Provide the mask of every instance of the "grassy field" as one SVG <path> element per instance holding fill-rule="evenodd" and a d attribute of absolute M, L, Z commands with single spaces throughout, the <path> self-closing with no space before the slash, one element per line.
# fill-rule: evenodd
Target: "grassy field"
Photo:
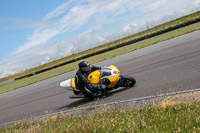
<path fill-rule="evenodd" d="M 0 132 L 11 133 L 9 132 L 26 133 L 31 133 L 35 132 L 40 133 L 60 133 L 58 132 L 67 133 L 81 133 L 79 132 L 88 133 L 95 133 L 93 132 L 104 133 L 126 132 L 128 133 L 133 132 L 156 133 L 161 132 L 170 133 L 175 132 L 173 133 L 186 132 L 200 132 L 200 103 L 189 103 L 185 104 L 176 104 L 168 106 L 162 106 L 162 104 L 151 107 L 147 107 L 139 109 L 125 110 L 118 110 L 114 109 L 110 111 L 106 111 L 102 113 L 96 113 L 92 115 L 88 115 L 80 117 L 64 116 L 61 114 L 50 118 L 46 118 L 45 120 L 37 122 L 37 121 L 28 122 L 24 122 L 14 126 L 8 128 L 4 128 L 0 129 Z"/>
<path fill-rule="evenodd" d="M 37 71 L 54 66 L 55 65 L 80 57 L 99 50 L 106 49 L 110 47 L 115 46 L 128 41 L 139 38 L 143 36 L 149 35 L 158 31 L 179 25 L 187 22 L 193 20 L 199 19 L 200 17 L 200 12 L 197 12 L 192 14 L 163 24 L 146 30 L 139 33 L 135 34 L 116 40 L 109 43 L 98 46 L 91 49 L 86 50 L 79 53 L 68 56 L 63 58 L 31 69 L 6 77 L 2 79 L 0 79 L 0 82 L 6 81 L 10 79 L 14 79 L 21 76 L 36 72 Z M 117 49 L 98 55 L 89 58 L 84 60 L 87 60 L 93 64 L 94 63 L 107 59 L 126 53 L 157 43 L 166 40 L 185 34 L 200 29 L 200 23 L 196 23 L 191 25 L 169 32 L 165 33 L 161 35 L 147 39 L 144 40 L 121 48 Z M 0 93 L 2 93 L 25 86 L 49 78 L 68 72 L 72 70 L 77 69 L 77 62 L 75 62 L 70 64 L 54 69 L 41 73 L 31 77 L 29 77 L 19 80 L 13 81 L 15 82 L 0 87 Z"/>
<path fill-rule="evenodd" d="M 120 55 L 126 53 L 142 48 L 148 46 L 155 44 L 162 41 L 182 35 L 200 29 L 200 21 L 199 23 L 193 24 L 186 27 L 181 28 L 161 35 L 144 40 L 121 48 L 110 51 L 105 53 L 88 58 L 86 60 L 93 64 L 94 63 L 107 59 Z M 14 81 L 14 82 L 0 87 L 0 93 L 2 93 L 16 89 L 20 87 L 26 86 L 45 79 L 58 75 L 59 75 L 78 68 L 76 64 L 80 61 L 73 63 L 54 69 L 38 74 L 34 76 L 29 77 L 19 80 Z"/>

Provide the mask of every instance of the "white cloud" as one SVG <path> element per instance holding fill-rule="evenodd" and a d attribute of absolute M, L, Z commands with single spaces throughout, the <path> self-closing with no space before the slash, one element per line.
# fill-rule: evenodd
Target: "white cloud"
<path fill-rule="evenodd" d="M 198 6 L 199 8 L 200 4 L 200 0 L 195 0 L 193 3 L 194 6 Z"/>
<path fill-rule="evenodd" d="M 27 38 L 28 42 L 23 45 L 22 45 L 12 54 L 17 54 L 24 51 L 31 49 L 34 47 L 42 45 L 48 42 L 50 38 L 51 39 L 54 36 L 59 33 L 59 31 L 55 29 L 41 29 L 43 30 L 38 30 L 34 31 L 34 33 Z"/>
<path fill-rule="evenodd" d="M 129 32 L 127 31 L 135 30 L 136 29 L 138 25 L 135 23 L 130 24 L 126 25 L 123 29 L 124 32 Z"/>
<path fill-rule="evenodd" d="M 69 8 L 71 7 L 69 7 L 70 3 L 74 0 L 70 0 L 70 1 L 66 3 L 62 3 L 61 5 L 54 9 L 50 12 L 44 16 L 43 20 L 47 20 L 52 18 L 58 16 L 63 13 Z"/>
<path fill-rule="evenodd" d="M 48 56 L 46 56 L 46 61 L 49 61 L 50 59 L 50 57 Z"/>
<path fill-rule="evenodd" d="M 95 7 L 89 7 L 88 9 L 87 5 L 85 6 L 75 6 L 69 10 L 69 12 L 63 17 L 58 20 L 59 21 L 50 26 L 44 28 L 40 28 L 35 30 L 32 35 L 29 35 L 27 39 L 27 43 L 26 43 L 18 48 L 14 53 L 15 54 L 19 53 L 37 46 L 43 45 L 48 42 L 51 38 L 57 35 L 61 34 L 65 32 L 74 31 L 76 30 L 88 22 L 88 21 L 95 11 Z M 59 7 L 52 11 L 53 15 L 55 11 L 60 13 L 61 8 Z M 65 6 L 66 5 L 68 5 L 68 3 L 66 4 L 65 3 L 61 5 L 63 9 Z M 49 19 L 54 16 L 49 15 L 52 16 L 47 18 Z M 47 16 L 49 16 L 48 14 Z"/>
<path fill-rule="evenodd" d="M 99 44 L 101 44 L 126 35 L 128 34 L 137 32 L 142 29 L 145 29 L 147 25 L 149 26 L 153 26 L 178 17 L 187 11 L 192 12 L 194 8 L 200 8 L 200 0 L 176 0 L 178 1 L 170 0 L 150 0 L 146 1 L 136 0 L 119 0 L 111 1 L 103 0 L 99 1 L 91 0 L 82 0 L 78 1 L 70 0 L 53 9 L 42 18 L 41 17 L 42 21 L 37 21 L 37 22 L 29 20 L 24 20 L 24 27 L 30 27 L 35 28 L 32 34 L 27 36 L 27 42 L 20 46 L 17 50 L 7 57 L 1 58 L 0 67 L 0 77 L 32 67 L 52 60 L 57 59 L 75 52 L 93 47 Z M 59 40 L 60 35 L 67 37 L 62 40 L 58 41 L 51 41 L 52 39 Z"/>

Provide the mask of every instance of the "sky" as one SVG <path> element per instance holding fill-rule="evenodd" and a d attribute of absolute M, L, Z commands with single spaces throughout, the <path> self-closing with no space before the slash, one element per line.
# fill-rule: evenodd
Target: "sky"
<path fill-rule="evenodd" d="M 103 0 L 30 0 L 0 0 L 0 78 L 43 64 L 50 61 L 61 58 L 74 53 L 111 41 L 124 36 L 144 30 L 148 27 L 152 27 L 165 22 L 200 10 L 200 0 L 123 0 L 115 0 L 113 1 Z"/>

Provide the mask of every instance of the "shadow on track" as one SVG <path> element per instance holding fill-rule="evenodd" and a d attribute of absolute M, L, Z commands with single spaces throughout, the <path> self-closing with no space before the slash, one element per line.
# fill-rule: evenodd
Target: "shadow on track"
<path fill-rule="evenodd" d="M 62 110 L 74 108 L 80 106 L 84 104 L 92 103 L 93 102 L 104 98 L 109 97 L 115 94 L 116 93 L 118 93 L 125 90 L 130 89 L 127 87 L 125 88 L 120 88 L 112 91 L 108 93 L 97 98 L 97 100 L 92 100 L 88 98 L 82 98 L 67 105 L 57 108 L 56 110 Z"/>
<path fill-rule="evenodd" d="M 127 90 L 131 88 L 134 88 L 132 87 L 122 87 L 124 88 L 119 88 L 110 92 L 106 94 L 105 95 L 105 96 L 99 98 L 101 99 L 112 96 L 113 95 L 116 93 L 117 93 Z"/>
<path fill-rule="evenodd" d="M 58 110 L 69 109 L 80 106 L 84 104 L 86 104 L 92 102 L 93 100 L 86 98 L 83 99 L 82 97 L 81 99 L 79 99 L 67 105 L 63 106 L 60 107 L 55 110 Z"/>

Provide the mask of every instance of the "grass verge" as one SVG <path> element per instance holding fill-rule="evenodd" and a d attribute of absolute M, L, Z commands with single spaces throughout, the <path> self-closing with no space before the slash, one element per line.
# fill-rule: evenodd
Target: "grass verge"
<path fill-rule="evenodd" d="M 158 36 L 153 37 L 130 45 L 117 49 L 111 51 L 98 55 L 85 59 L 86 60 L 93 64 L 94 63 L 107 59 L 120 55 L 136 50 L 141 48 L 155 44 L 181 35 L 195 31 L 200 29 L 200 22 L 199 22 L 173 31 L 162 34 Z M 77 69 L 77 63 L 79 62 L 75 62 L 64 66 L 41 73 L 36 75 L 19 80 L 14 81 L 14 82 L 0 87 L 0 93 L 8 92 L 9 91 L 25 86 L 35 83 L 39 81 L 53 77 L 70 71 L 76 69 Z"/>
<path fill-rule="evenodd" d="M 139 109 L 125 110 L 120 110 L 114 109 L 110 111 L 106 111 L 102 113 L 96 113 L 92 115 L 88 115 L 79 117 L 67 116 L 62 116 L 62 114 L 37 122 L 37 121 L 28 122 L 24 122 L 7 128 L 0 129 L 0 132 L 7 132 L 5 133 L 14 132 L 22 133 L 43 132 L 61 132 L 65 133 L 72 132 L 76 133 L 79 132 L 95 132 L 104 133 L 109 132 L 107 133 L 114 132 L 154 132 L 170 132 L 168 133 L 175 132 L 175 133 L 182 132 L 200 132 L 200 103 L 189 103 L 183 104 L 177 104 L 165 106 L 165 107 L 158 105 L 151 107 L 147 107 Z"/>

